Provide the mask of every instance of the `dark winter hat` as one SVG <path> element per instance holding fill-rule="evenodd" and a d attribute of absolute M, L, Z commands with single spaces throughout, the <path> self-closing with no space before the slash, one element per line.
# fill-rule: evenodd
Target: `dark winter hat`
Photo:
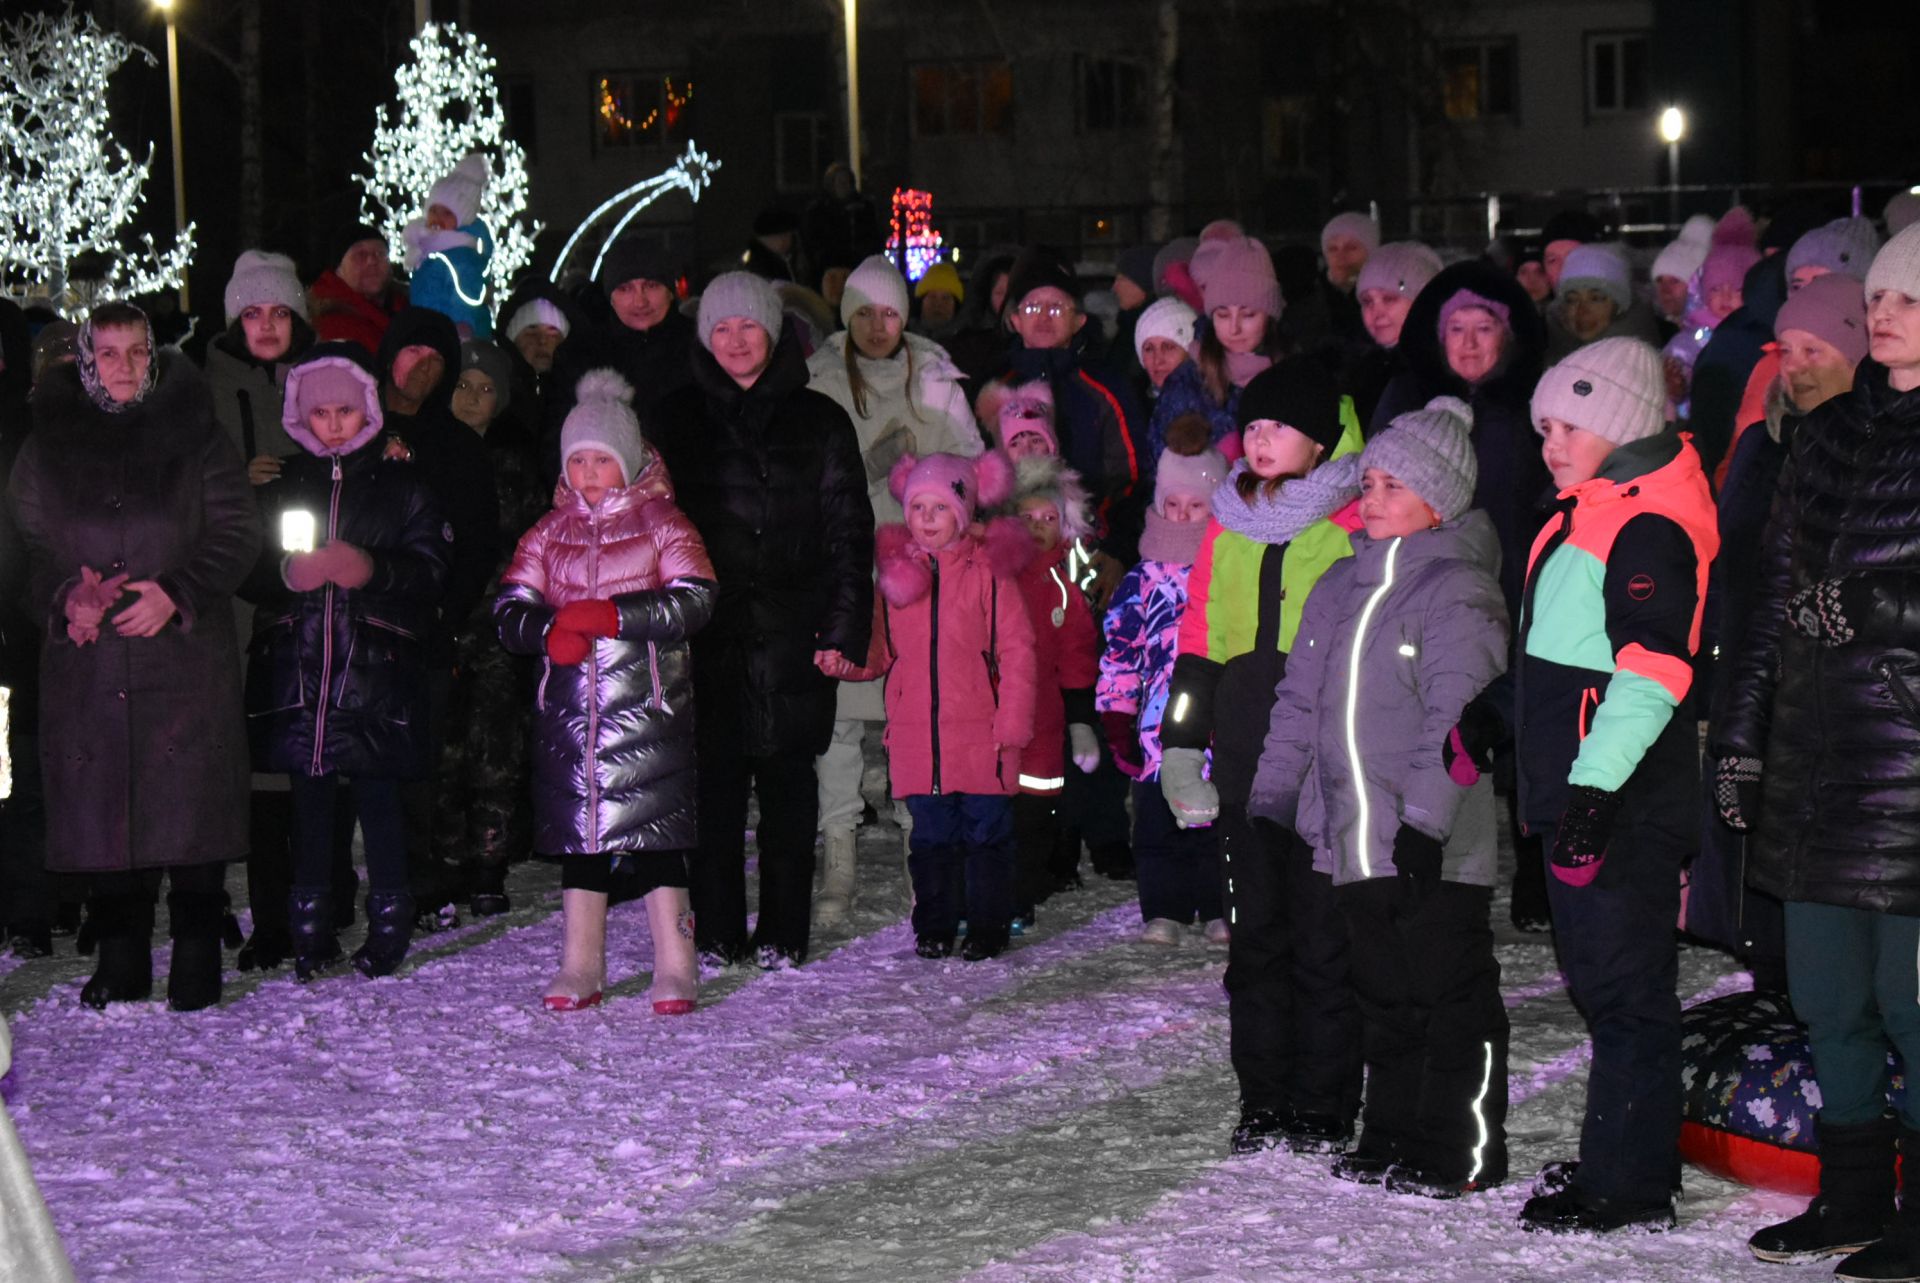
<path fill-rule="evenodd" d="M 609 249 L 604 260 L 600 277 L 603 289 L 609 298 L 616 288 L 633 280 L 654 281 L 673 289 L 682 275 L 677 257 L 656 237 L 634 236 L 620 239 Z"/>
<path fill-rule="evenodd" d="M 31 352 L 32 379 L 37 383 L 46 369 L 55 364 L 72 362 L 76 357 L 79 326 L 60 317 L 44 325 L 33 341 Z"/>
<path fill-rule="evenodd" d="M 1599 220 L 1585 210 L 1562 210 L 1547 220 L 1542 230 L 1540 239 L 1543 244 L 1550 244 L 1557 241 L 1572 241 L 1582 244 L 1600 240 L 1604 234 Z"/>
<path fill-rule="evenodd" d="M 379 241 L 385 246 L 387 237 L 378 229 L 365 223 L 355 223 L 339 230 L 329 243 L 338 246 L 333 259 L 336 263 L 344 259 L 348 251 L 356 245 L 366 241 Z"/>
<path fill-rule="evenodd" d="M 1777 313 L 1774 328 L 1776 339 L 1792 329 L 1811 334 L 1834 347 L 1854 366 L 1868 354 L 1869 336 L 1862 283 L 1857 277 L 1842 273 L 1827 273 L 1793 292 Z"/>
<path fill-rule="evenodd" d="M 484 340 L 469 339 L 462 342 L 460 366 L 462 372 L 477 368 L 493 385 L 496 397 L 495 406 L 496 417 L 507 409 L 510 400 L 512 381 L 512 366 L 505 352 L 494 343 Z"/>
<path fill-rule="evenodd" d="M 1177 265 L 1184 267 L 1190 262 L 1199 245 L 1198 237 L 1178 237 L 1160 248 L 1155 254 L 1151 270 L 1153 278 L 1153 292 L 1164 296 L 1172 291 L 1167 277 L 1168 269 Z"/>
<path fill-rule="evenodd" d="M 1030 248 L 1022 253 L 1012 266 L 1005 298 L 1005 308 L 1014 310 L 1035 290 L 1051 286 L 1064 292 L 1077 303 L 1082 296 L 1080 283 L 1070 270 L 1052 252 L 1039 248 Z"/>
<path fill-rule="evenodd" d="M 1423 409 L 1396 416 L 1389 427 L 1366 445 L 1360 460 L 1362 469 L 1377 469 L 1394 477 L 1414 491 L 1444 521 L 1451 521 L 1470 508 L 1477 481 L 1477 462 L 1470 437 L 1474 417 L 1470 405 L 1452 396 L 1435 397 Z"/>
<path fill-rule="evenodd" d="M 1241 392 L 1235 418 L 1241 430 L 1258 421 L 1270 420 L 1297 430 L 1331 453 L 1344 431 L 1340 413 L 1341 396 L 1338 385 L 1320 360 L 1306 355 L 1283 360 L 1257 375 Z"/>
<path fill-rule="evenodd" d="M 1150 295 L 1155 294 L 1154 264 L 1159 247 L 1152 245 L 1144 245 L 1130 248 L 1120 253 L 1116 261 L 1115 277 L 1123 277 Z"/>

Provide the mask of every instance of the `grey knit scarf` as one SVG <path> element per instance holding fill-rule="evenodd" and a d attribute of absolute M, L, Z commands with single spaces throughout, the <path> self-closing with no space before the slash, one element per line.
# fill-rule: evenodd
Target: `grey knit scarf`
<path fill-rule="evenodd" d="M 1257 492 L 1251 501 L 1242 498 L 1234 482 L 1248 468 L 1245 459 L 1236 462 L 1225 481 L 1213 492 L 1213 516 L 1226 528 L 1262 544 L 1284 545 L 1320 519 L 1326 518 L 1358 497 L 1361 471 L 1358 453 L 1324 462 L 1306 476 L 1288 480 L 1271 496 Z"/>

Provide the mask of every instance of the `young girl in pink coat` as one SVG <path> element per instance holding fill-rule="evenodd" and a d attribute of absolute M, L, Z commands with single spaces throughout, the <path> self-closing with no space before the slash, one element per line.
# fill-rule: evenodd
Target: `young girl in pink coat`
<path fill-rule="evenodd" d="M 1033 636 L 1017 575 L 1032 555 L 1031 537 L 1020 523 L 1004 519 L 982 527 L 973 522 L 979 507 L 1004 501 L 1013 487 L 1011 466 L 997 451 L 973 460 L 946 454 L 899 459 L 890 475 L 890 489 L 906 510 L 906 524 L 882 526 L 877 533 L 878 595 L 873 644 L 866 669 L 831 674 L 862 681 L 886 674 L 886 740 L 894 794 L 905 801 L 913 822 L 908 859 L 915 897 L 912 921 L 920 957 L 939 958 L 951 954 L 963 910 L 970 923 L 963 957 L 974 962 L 1003 952 L 1010 938 L 1015 862 L 1011 797 L 1018 791 L 1021 753 L 1033 734 L 1036 677 Z"/>
<path fill-rule="evenodd" d="M 686 853 L 697 844 L 694 712 L 688 639 L 709 621 L 714 603 L 714 571 L 698 532 L 675 504 L 665 468 L 641 438 L 628 384 L 611 370 L 595 370 L 580 380 L 577 403 L 564 422 L 561 441 L 567 495 L 523 536 L 504 575 L 494 614 L 507 650 L 546 658 L 536 709 L 533 784 L 536 851 L 561 860 L 565 930 L 561 968 L 542 997 L 549 1010 L 573 1011 L 599 1004 L 604 990 L 606 913 L 615 864 L 623 862 L 637 870 L 644 886 L 654 951 L 651 1001 L 658 1015 L 689 1014 L 698 996 Z"/>

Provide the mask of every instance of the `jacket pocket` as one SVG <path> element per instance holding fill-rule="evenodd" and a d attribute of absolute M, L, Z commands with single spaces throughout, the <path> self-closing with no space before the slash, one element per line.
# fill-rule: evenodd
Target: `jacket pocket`
<path fill-rule="evenodd" d="M 1578 717 L 1578 740 L 1583 743 L 1589 732 L 1592 718 L 1601 701 L 1601 696 L 1595 687 L 1586 687 L 1581 690 Z"/>
<path fill-rule="evenodd" d="M 305 706 L 304 669 L 300 652 L 297 612 L 257 624 L 248 644 L 245 689 L 245 708 L 248 717 L 264 717 Z"/>

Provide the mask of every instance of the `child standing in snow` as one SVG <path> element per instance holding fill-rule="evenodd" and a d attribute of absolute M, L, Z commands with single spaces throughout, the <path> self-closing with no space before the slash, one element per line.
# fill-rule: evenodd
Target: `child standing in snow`
<path fill-rule="evenodd" d="M 363 350 L 351 343 L 315 346 L 287 375 L 281 424 L 303 453 L 284 460 L 278 478 L 260 487 L 259 500 L 269 530 L 281 532 L 280 546 L 267 551 L 241 593 L 256 606 L 246 693 L 255 769 L 289 775 L 293 860 L 288 923 L 297 977 L 304 982 L 341 961 L 331 897 L 336 792 L 343 776 L 349 779 L 367 856 L 369 934 L 352 961 L 369 978 L 393 973 L 407 953 L 414 924 L 400 785 L 428 768 L 426 644 L 450 565 L 450 534 L 415 467 L 384 457 L 379 385 Z"/>
<path fill-rule="evenodd" d="M 1021 755 L 1018 792 L 1013 801 L 1017 854 L 1015 929 L 1020 932 L 1033 922 L 1036 907 L 1055 887 L 1050 867 L 1059 834 L 1058 806 L 1067 783 L 1066 761 L 1085 775 L 1100 763 L 1099 743 L 1094 731 L 1093 687 L 1098 674 L 1099 639 L 1091 608 L 1073 576 L 1072 560 L 1079 541 L 1090 533 L 1087 497 L 1077 474 L 1058 455 L 1038 454 L 1021 459 L 1015 468 L 1016 488 L 1003 510 L 1026 525 L 1036 549 L 1018 578 L 1035 638 L 1036 691 L 1033 736 Z"/>
<path fill-rule="evenodd" d="M 1122 580 L 1105 619 L 1106 639 L 1094 701 L 1116 766 L 1133 781 L 1133 834 L 1144 942 L 1176 945 L 1182 927 L 1199 920 L 1211 942 L 1226 943 L 1216 841 L 1211 829 L 1178 826 L 1160 790 L 1160 729 L 1171 686 L 1180 618 L 1186 607 L 1188 577 L 1212 512 L 1212 493 L 1228 474 L 1227 458 L 1209 445 L 1209 425 L 1202 416 L 1182 416 L 1166 428 L 1167 445 L 1158 462 L 1153 506 L 1147 511 L 1141 543 L 1142 560 Z"/>
<path fill-rule="evenodd" d="M 1312 589 L 1276 700 L 1250 803 L 1253 812 L 1293 829 L 1313 848 L 1316 867 L 1331 875 L 1350 937 L 1353 987 L 1361 1009 L 1367 1083 L 1359 1143 L 1333 1165 L 1338 1178 L 1444 1199 L 1504 1181 L 1508 1025 L 1488 918 L 1497 860 L 1493 791 L 1458 745 L 1456 726 L 1465 707 L 1505 668 L 1509 624 L 1497 576 L 1498 542 L 1487 515 L 1469 510 L 1477 477 L 1468 405 L 1444 396 L 1394 420 L 1362 453 L 1362 530 L 1352 534 L 1353 556 L 1332 566 Z"/>
<path fill-rule="evenodd" d="M 422 216 L 403 228 L 410 305 L 441 313 L 454 321 L 462 338 L 491 338 L 492 328 L 487 272 L 493 255 L 493 236 L 487 224 L 479 218 L 479 210 L 490 176 L 486 156 L 474 151 L 432 185 Z"/>
<path fill-rule="evenodd" d="M 503 644 L 514 653 L 546 656 L 536 711 L 534 767 L 535 850 L 561 858 L 565 931 L 561 968 L 542 998 L 550 1011 L 577 1011 L 600 1003 L 604 989 L 606 912 L 616 864 L 636 870 L 645 895 L 654 951 L 651 999 L 657 1015 L 687 1015 L 696 1005 L 698 976 L 685 854 L 696 842 L 694 709 L 688 639 L 708 622 L 714 603 L 714 573 L 699 534 L 676 506 L 664 467 L 642 441 L 627 382 L 610 370 L 595 370 L 580 380 L 576 405 L 563 422 L 561 451 L 568 494 L 522 538 L 504 575 L 495 613 Z"/>
<path fill-rule="evenodd" d="M 973 962 L 1002 953 L 1010 938 L 1015 867 L 1012 798 L 1017 791 L 1021 752 L 1032 736 L 1035 698 L 1034 636 L 1015 575 L 1032 554 L 1031 538 L 1017 523 L 1000 519 L 982 529 L 973 522 L 979 505 L 1001 502 L 1011 492 L 1013 473 L 1004 456 L 991 451 L 975 461 L 947 454 L 901 458 L 892 470 L 890 488 L 907 513 L 906 524 L 882 526 L 877 536 L 879 598 L 869 662 L 863 671 L 844 667 L 828 674 L 852 681 L 886 676 L 886 740 L 894 796 L 904 799 L 912 820 L 908 860 L 915 898 L 912 919 L 918 955 L 930 959 L 951 955 L 963 909 L 970 923 L 963 956 Z"/>

